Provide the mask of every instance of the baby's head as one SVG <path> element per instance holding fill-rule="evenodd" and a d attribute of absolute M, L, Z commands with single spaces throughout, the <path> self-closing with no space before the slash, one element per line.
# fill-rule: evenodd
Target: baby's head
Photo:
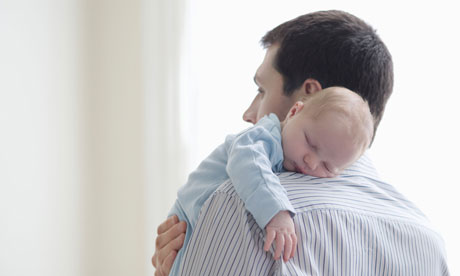
<path fill-rule="evenodd" d="M 285 120 L 281 123 L 282 131 L 282 141 L 284 156 L 283 166 L 288 170 L 319 177 L 334 177 L 360 157 L 369 145 L 372 139 L 373 131 L 373 119 L 367 103 L 357 94 L 343 87 L 330 87 L 309 96 L 303 101 L 296 102 L 287 115 Z"/>

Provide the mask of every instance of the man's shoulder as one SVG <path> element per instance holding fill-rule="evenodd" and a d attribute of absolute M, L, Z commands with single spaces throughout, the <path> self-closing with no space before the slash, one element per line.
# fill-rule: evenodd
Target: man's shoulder
<path fill-rule="evenodd" d="M 448 275 L 445 259 L 444 243 L 439 235 L 431 226 L 422 212 L 391 185 L 381 180 L 366 155 L 337 178 L 324 179 L 291 172 L 280 173 L 279 177 L 296 212 L 294 223 L 299 234 L 297 258 L 285 264 L 281 262 L 279 268 L 273 263 L 269 263 L 273 258 L 263 250 L 263 234 L 237 194 L 230 179 L 221 185 L 202 210 L 201 219 L 206 220 L 211 230 L 205 233 L 215 234 L 243 231 L 246 235 L 230 235 L 233 239 L 226 239 L 222 236 L 216 237 L 214 241 L 227 240 L 230 244 L 219 248 L 234 248 L 241 245 L 245 248 L 255 248 L 245 252 L 255 252 L 261 263 L 267 262 L 268 267 L 276 268 L 282 275 L 300 275 L 312 273 L 308 267 L 321 267 L 330 271 L 340 269 L 336 264 L 344 264 L 348 270 L 351 263 L 361 268 L 364 275 L 374 274 L 365 270 L 374 265 L 379 266 L 385 262 L 385 269 L 416 268 L 420 269 L 403 275 L 431 275 Z M 253 260 L 242 256 L 242 261 L 248 261 L 242 266 L 252 268 Z M 242 241 L 235 242 L 232 237 L 236 237 Z M 411 256 L 407 260 L 400 256 Z M 211 239 L 210 244 L 216 244 Z"/>
<path fill-rule="evenodd" d="M 295 208 L 302 212 L 312 210 L 319 208 L 332 208 L 336 210 L 345 210 L 351 212 L 363 213 L 388 219 L 395 219 L 408 220 L 421 223 L 427 223 L 425 215 L 410 201 L 403 195 L 392 185 L 381 179 L 368 155 L 366 154 L 336 178 L 317 178 L 309 176 L 291 173 L 283 173 L 279 175 L 280 180 Z"/>
<path fill-rule="evenodd" d="M 286 191 L 289 199 L 298 213 L 312 212 L 318 210 L 332 210 L 346 212 L 353 214 L 363 214 L 376 217 L 385 220 L 403 220 L 407 222 L 425 225 L 429 224 L 424 214 L 392 185 L 383 181 L 376 171 L 372 162 L 366 153 L 357 161 L 339 176 L 334 178 L 319 178 L 292 172 L 285 172 L 277 174 L 281 183 Z M 225 193 L 230 196 L 237 196 L 231 181 L 227 181 L 219 187 L 218 192 Z"/>

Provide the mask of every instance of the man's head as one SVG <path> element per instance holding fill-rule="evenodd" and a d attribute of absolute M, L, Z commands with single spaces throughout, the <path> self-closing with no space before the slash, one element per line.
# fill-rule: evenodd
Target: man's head
<path fill-rule="evenodd" d="M 284 23 L 267 33 L 262 39 L 262 44 L 268 50 L 263 62 L 256 72 L 255 80 L 260 92 L 243 116 L 244 120 L 254 123 L 268 113 L 273 112 L 283 119 L 290 106 L 306 94 L 314 93 L 331 86 L 342 86 L 354 91 L 363 97 L 368 103 L 374 118 L 374 132 L 382 117 L 385 105 L 392 91 L 393 85 L 393 66 L 391 56 L 386 47 L 371 26 L 353 15 L 340 11 L 321 11 L 307 14 Z"/>
<path fill-rule="evenodd" d="M 294 171 L 319 177 L 334 177 L 360 157 L 369 145 L 373 135 L 373 119 L 367 103 L 357 94 L 345 88 L 339 87 L 329 87 L 321 92 L 312 94 L 303 101 L 299 101 L 294 104 L 281 124 L 282 128 L 281 132 L 284 157 L 283 165 L 287 170 Z"/>

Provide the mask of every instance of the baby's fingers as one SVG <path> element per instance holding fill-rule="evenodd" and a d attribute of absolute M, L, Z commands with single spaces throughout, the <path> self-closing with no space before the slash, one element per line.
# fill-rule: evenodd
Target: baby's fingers
<path fill-rule="evenodd" d="M 289 259 L 291 254 L 292 246 L 292 241 L 290 235 L 286 235 L 285 237 L 284 254 L 284 262 L 287 262 Z"/>
<path fill-rule="evenodd" d="M 296 253 L 297 243 L 297 238 L 296 234 L 291 234 L 291 239 L 293 244 L 290 258 L 294 257 L 295 251 Z"/>
<path fill-rule="evenodd" d="M 274 259 L 277 260 L 280 258 L 282 250 L 283 250 L 284 244 L 285 243 L 284 239 L 284 235 L 277 235 L 276 240 L 276 247 Z"/>
<path fill-rule="evenodd" d="M 275 237 L 275 231 L 273 230 L 267 230 L 267 234 L 266 239 L 264 246 L 264 250 L 267 251 L 269 250 L 272 243 Z"/>

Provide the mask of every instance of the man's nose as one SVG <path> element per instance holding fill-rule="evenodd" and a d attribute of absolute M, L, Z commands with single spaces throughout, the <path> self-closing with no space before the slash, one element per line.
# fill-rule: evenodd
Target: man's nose
<path fill-rule="evenodd" d="M 243 116 L 243 120 L 250 123 L 255 124 L 256 122 L 256 112 L 255 114 L 254 110 L 251 105 L 244 113 Z"/>
<path fill-rule="evenodd" d="M 244 113 L 243 116 L 243 120 L 250 123 L 255 124 L 257 123 L 257 116 L 260 105 L 261 98 L 260 93 L 253 99 L 253 100 L 248 108 Z"/>
<path fill-rule="evenodd" d="M 319 163 L 318 159 L 315 154 L 310 152 L 311 153 L 307 153 L 304 157 L 304 162 L 308 165 L 310 169 L 314 171 L 318 167 Z"/>

